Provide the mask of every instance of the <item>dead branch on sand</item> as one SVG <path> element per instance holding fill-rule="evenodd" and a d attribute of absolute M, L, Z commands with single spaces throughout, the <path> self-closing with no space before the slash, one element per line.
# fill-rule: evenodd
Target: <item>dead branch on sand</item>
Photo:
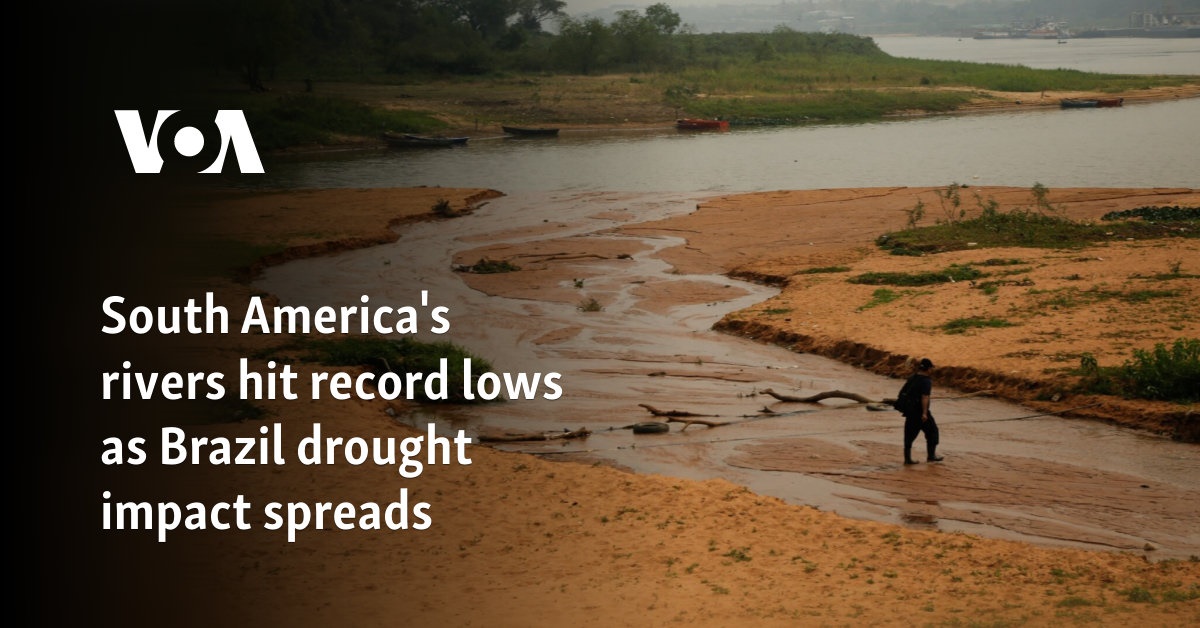
<path fill-rule="evenodd" d="M 670 417 L 666 420 L 669 422 L 677 422 L 684 423 L 684 426 L 681 431 L 685 430 L 693 424 L 700 424 L 711 428 L 730 424 L 732 422 L 726 421 L 712 421 L 700 419 L 690 419 L 684 418 Z"/>
<path fill-rule="evenodd" d="M 581 428 L 573 431 L 553 432 L 497 432 L 491 433 L 481 432 L 477 437 L 478 442 L 512 442 L 545 441 L 567 439 L 585 438 L 592 433 L 586 428 Z"/>
<path fill-rule="evenodd" d="M 730 421 L 711 421 L 694 417 L 711 417 L 717 415 L 707 415 L 694 413 L 686 411 L 673 410 L 669 411 L 660 410 L 648 404 L 638 404 L 653 415 L 659 417 L 667 417 L 667 422 L 677 422 L 684 423 L 683 431 L 694 424 L 704 425 L 710 428 L 730 424 Z"/>
<path fill-rule="evenodd" d="M 761 392 L 775 398 L 780 401 L 787 402 L 815 403 L 825 399 L 834 398 L 839 398 L 851 400 L 860 403 L 885 403 L 889 400 L 876 401 L 855 393 L 835 390 L 818 393 L 807 397 L 799 397 L 780 394 L 775 392 L 771 389 L 766 389 Z"/>
<path fill-rule="evenodd" d="M 692 412 L 675 410 L 667 411 L 660 410 L 647 404 L 638 404 L 639 406 L 644 408 L 654 416 L 667 417 L 711 417 L 716 415 L 697 414 Z"/>

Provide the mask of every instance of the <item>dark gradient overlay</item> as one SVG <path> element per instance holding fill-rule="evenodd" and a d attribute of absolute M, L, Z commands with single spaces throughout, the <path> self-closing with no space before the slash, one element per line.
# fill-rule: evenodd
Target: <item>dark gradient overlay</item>
<path fill-rule="evenodd" d="M 130 360 L 138 371 L 196 371 L 173 349 L 171 339 L 103 335 L 101 304 L 107 295 L 125 295 L 132 304 L 167 304 L 194 295 L 182 270 L 195 261 L 183 235 L 195 227 L 176 208 L 207 175 L 135 175 L 112 110 L 187 109 L 198 60 L 220 46 L 222 35 L 212 10 L 197 2 L 116 1 L 98 3 L 42 3 L 23 21 L 13 21 L 12 28 L 27 29 L 28 57 L 21 55 L 19 83 L 9 85 L 11 97 L 23 101 L 23 118 L 8 126 L 28 141 L 12 154 L 21 171 L 9 181 L 22 193 L 14 208 L 19 220 L 10 242 L 10 262 L 21 285 L 6 302 L 20 314 L 9 318 L 14 346 L 27 346 L 34 359 L 13 351 L 9 373 L 19 373 L 22 386 L 9 388 L 25 411 L 12 413 L 9 447 L 25 449 L 36 460 L 29 488 L 36 493 L 36 508 L 11 507 L 8 511 L 32 517 L 39 598 L 33 620 L 48 625 L 191 625 L 208 610 L 222 605 L 176 557 L 188 541 L 186 534 L 160 545 L 150 533 L 106 533 L 101 530 L 102 492 L 111 489 L 116 500 L 189 502 L 189 494 L 149 464 L 123 469 L 100 464 L 105 437 L 141 434 L 153 443 L 154 434 L 142 428 L 189 410 L 170 403 L 101 401 L 101 372 L 119 369 L 123 360 Z"/>

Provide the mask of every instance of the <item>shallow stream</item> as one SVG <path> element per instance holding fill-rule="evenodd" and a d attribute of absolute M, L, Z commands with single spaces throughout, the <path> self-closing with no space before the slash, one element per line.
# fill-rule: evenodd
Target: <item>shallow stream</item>
<path fill-rule="evenodd" d="M 1200 554 L 1200 447 L 1093 422 L 1046 417 L 1019 405 L 938 390 L 934 403 L 945 463 L 902 466 L 900 416 L 837 400 L 816 404 L 782 403 L 762 393 L 767 387 L 792 396 L 839 389 L 878 399 L 895 394 L 900 382 L 823 358 L 796 353 L 711 331 L 710 326 L 726 313 L 763 301 L 773 290 L 723 277 L 676 274 L 655 254 L 684 242 L 682 237 L 634 237 L 613 228 L 692 212 L 701 196 L 682 193 L 516 193 L 491 201 L 466 218 L 410 226 L 394 244 L 286 264 L 269 270 L 257 284 L 292 305 L 355 304 L 364 293 L 375 303 L 412 304 L 427 289 L 432 304 L 450 307 L 451 333 L 426 340 L 450 340 L 491 361 L 496 372 L 561 373 L 562 397 L 423 410 L 397 419 L 416 426 L 432 421 L 448 429 L 540 431 L 592 430 L 587 439 L 497 445 L 561 460 L 601 460 L 639 472 L 699 479 L 721 477 L 763 493 L 853 517 L 1052 544 L 1144 551 L 1156 559 Z M 625 257 L 576 255 L 566 262 L 577 277 L 530 289 L 517 298 L 490 296 L 469 287 L 453 266 L 456 255 L 513 243 L 562 242 L 565 237 L 586 243 L 583 250 L 634 251 Z M 642 405 L 707 415 L 704 420 L 730 423 L 716 427 L 672 423 L 668 434 L 635 434 L 623 427 L 653 418 Z M 563 293 L 602 297 L 603 310 L 584 311 Z M 661 307 L 662 294 L 703 295 L 677 307 Z"/>

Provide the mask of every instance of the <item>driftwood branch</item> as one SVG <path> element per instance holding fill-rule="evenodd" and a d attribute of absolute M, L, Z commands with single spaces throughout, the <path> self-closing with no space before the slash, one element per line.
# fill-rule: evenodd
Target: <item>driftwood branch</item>
<path fill-rule="evenodd" d="M 671 416 L 666 420 L 669 422 L 677 422 L 684 423 L 684 426 L 681 431 L 686 429 L 694 424 L 700 424 L 711 428 L 730 424 L 730 421 L 712 421 L 700 419 L 688 418 L 680 418 Z"/>
<path fill-rule="evenodd" d="M 545 441 L 567 439 L 585 438 L 592 433 L 586 428 L 582 428 L 573 431 L 553 432 L 526 432 L 522 433 L 512 432 L 480 433 L 477 437 L 478 442 L 514 442 Z"/>
<path fill-rule="evenodd" d="M 878 402 L 858 394 L 844 391 L 828 391 L 805 397 L 790 396 L 777 393 L 770 389 L 766 389 L 761 392 L 775 398 L 780 401 L 787 402 L 815 403 L 830 398 L 839 398 L 846 399 L 862 403 L 878 403 Z"/>
<path fill-rule="evenodd" d="M 669 411 L 663 411 L 646 404 L 637 404 L 642 407 L 655 416 L 664 417 L 711 417 L 716 415 L 698 414 L 686 411 L 673 410 Z"/>
<path fill-rule="evenodd" d="M 681 431 L 686 429 L 694 424 L 704 425 L 708 427 L 714 427 L 731 424 L 729 421 L 712 421 L 695 417 L 712 417 L 717 415 L 707 415 L 694 413 L 687 411 L 674 410 L 668 411 L 660 410 L 648 404 L 638 404 L 656 417 L 666 417 L 668 422 L 674 422 L 685 423 Z"/>

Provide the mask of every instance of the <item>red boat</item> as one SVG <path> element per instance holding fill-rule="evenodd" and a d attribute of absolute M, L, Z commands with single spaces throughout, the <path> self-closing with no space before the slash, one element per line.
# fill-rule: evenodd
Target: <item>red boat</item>
<path fill-rule="evenodd" d="M 1096 104 L 1097 107 L 1119 107 L 1123 105 L 1123 98 L 1109 98 L 1107 99 L 1097 99 Z"/>
<path fill-rule="evenodd" d="M 684 118 L 676 120 L 676 128 L 683 130 L 729 130 L 729 122 L 725 120 L 711 119 Z"/>

